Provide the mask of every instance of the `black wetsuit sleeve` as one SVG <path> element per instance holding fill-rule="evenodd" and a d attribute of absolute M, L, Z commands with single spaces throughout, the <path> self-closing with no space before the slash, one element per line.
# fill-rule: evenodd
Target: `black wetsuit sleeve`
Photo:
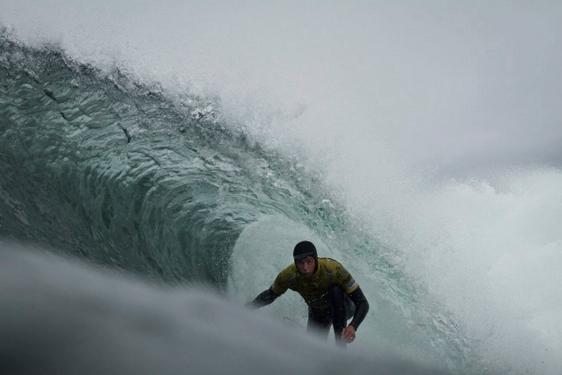
<path fill-rule="evenodd" d="M 252 301 L 247 304 L 248 307 L 258 308 L 271 304 L 275 299 L 279 297 L 279 295 L 274 292 L 271 288 L 269 288 L 261 293 Z"/>
<path fill-rule="evenodd" d="M 353 318 L 350 324 L 356 331 L 359 326 L 366 316 L 369 310 L 369 304 L 366 298 L 359 286 L 355 291 L 348 295 L 354 303 L 356 308 Z"/>

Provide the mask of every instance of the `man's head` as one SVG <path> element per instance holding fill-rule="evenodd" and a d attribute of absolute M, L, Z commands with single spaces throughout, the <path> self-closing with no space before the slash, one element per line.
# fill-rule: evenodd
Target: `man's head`
<path fill-rule="evenodd" d="M 293 257 L 298 270 L 301 274 L 308 275 L 312 275 L 316 271 L 317 267 L 317 252 L 315 247 L 313 243 L 309 241 L 302 241 L 297 244 L 294 249 L 293 253 Z"/>

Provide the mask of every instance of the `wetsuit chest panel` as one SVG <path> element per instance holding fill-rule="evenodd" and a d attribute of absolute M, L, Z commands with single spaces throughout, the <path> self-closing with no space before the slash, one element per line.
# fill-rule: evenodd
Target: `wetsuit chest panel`
<path fill-rule="evenodd" d="M 298 277 L 290 288 L 300 294 L 309 306 L 316 308 L 324 308 L 329 306 L 328 299 L 328 289 L 330 285 L 330 279 L 328 273 L 320 265 L 318 270 L 310 279 L 302 276 Z"/>
<path fill-rule="evenodd" d="M 305 277 L 299 273 L 295 263 L 284 269 L 276 278 L 271 288 L 275 293 L 279 295 L 290 289 L 299 293 L 310 307 L 316 309 L 323 309 L 329 307 L 328 294 L 328 289 L 331 284 L 337 284 L 348 294 L 355 290 L 358 286 L 351 276 L 339 262 L 329 258 L 318 258 L 318 268 L 315 274 L 310 277 Z"/>
<path fill-rule="evenodd" d="M 328 294 L 328 289 L 331 284 L 335 282 L 337 272 L 336 271 L 338 263 L 328 258 L 318 258 L 318 268 L 314 275 L 310 277 L 306 277 L 300 274 L 294 264 L 283 272 L 287 281 L 286 287 L 299 293 L 310 307 L 317 309 L 321 309 L 329 307 Z"/>

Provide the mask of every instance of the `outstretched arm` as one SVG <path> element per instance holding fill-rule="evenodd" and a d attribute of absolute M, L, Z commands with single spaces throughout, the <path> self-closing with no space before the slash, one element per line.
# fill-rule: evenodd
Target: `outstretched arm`
<path fill-rule="evenodd" d="M 271 287 L 261 293 L 252 301 L 246 304 L 247 307 L 260 308 L 267 305 L 271 304 L 274 300 L 284 293 L 288 289 L 287 278 L 289 276 L 291 276 L 291 265 L 284 270 L 278 274 Z"/>
<path fill-rule="evenodd" d="M 273 288 L 269 288 L 258 295 L 253 301 L 249 302 L 246 306 L 256 308 L 260 308 L 270 304 L 280 295 L 275 293 L 272 289 Z"/>

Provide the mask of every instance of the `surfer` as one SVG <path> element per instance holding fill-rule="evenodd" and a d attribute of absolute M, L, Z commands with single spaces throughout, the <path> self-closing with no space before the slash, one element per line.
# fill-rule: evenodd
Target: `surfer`
<path fill-rule="evenodd" d="M 301 241 L 295 247 L 293 253 L 294 262 L 279 273 L 271 287 L 258 295 L 249 305 L 256 308 L 262 307 L 270 304 L 288 289 L 294 290 L 300 294 L 308 305 L 308 318 L 307 331 L 317 330 L 326 338 L 331 325 L 333 325 L 336 341 L 340 345 L 344 346 L 355 339 L 357 329 L 369 310 L 369 304 L 361 289 L 347 270 L 338 262 L 329 258 L 318 258 L 316 249 L 313 243 L 309 241 Z M 349 318 L 353 318 L 348 326 L 347 322 Z"/>

